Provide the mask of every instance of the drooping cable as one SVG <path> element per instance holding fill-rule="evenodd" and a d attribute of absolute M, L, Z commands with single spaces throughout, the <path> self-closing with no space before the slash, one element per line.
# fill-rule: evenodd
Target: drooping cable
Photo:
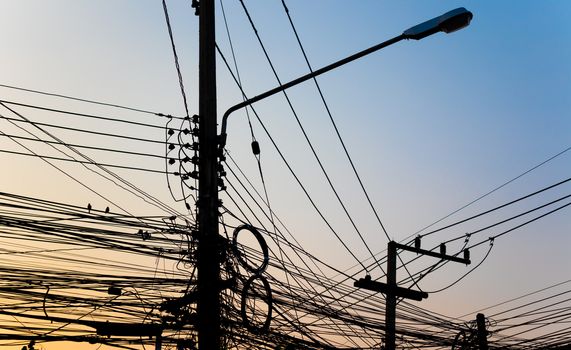
<path fill-rule="evenodd" d="M 364 265 L 349 248 L 329 222 L 322 212 L 317 206 L 314 200 L 310 195 L 308 191 L 299 178 L 279 148 L 255 109 L 251 107 L 254 114 L 268 137 L 284 163 L 302 190 L 312 206 L 316 211 L 322 220 L 337 239 L 355 260 L 358 264 L 362 266 L 363 270 L 367 270 Z M 218 54 L 222 57 L 223 61 L 233 77 L 236 84 L 238 83 L 225 57 L 218 46 L 217 44 L 216 46 Z M 243 94 L 245 94 L 240 85 L 237 85 Z"/>
<path fill-rule="evenodd" d="M 170 19 L 166 2 L 166 0 L 162 0 L 162 3 L 167 27 L 174 58 L 175 66 L 177 72 L 181 94 L 182 96 L 185 112 L 187 118 L 189 116 L 189 112 L 186 94 L 181 71 L 179 63 L 178 55 L 177 53 L 171 26 Z"/>
<path fill-rule="evenodd" d="M 132 193 L 136 192 L 140 194 L 144 200 L 149 199 L 151 204 L 155 205 L 168 212 L 180 215 L 178 212 L 166 204 L 114 173 L 107 169 L 99 165 L 91 159 L 76 149 L 41 127 L 13 109 L 9 107 L 0 101 L 0 105 L 7 109 L 14 114 L 21 118 L 21 120 L 5 117 L 1 115 L 0 116 L 22 130 L 39 139 L 36 135 L 24 129 L 20 126 L 13 123 L 16 121 L 22 121 L 30 124 L 66 147 L 75 153 L 87 160 L 87 162 L 82 163 L 81 161 L 77 161 L 84 165 L 88 170 L 92 171 L 116 184 L 114 181 L 86 166 L 88 164 L 93 164 L 105 173 L 126 185 L 129 189 L 127 190 Z M 146 169 L 135 167 L 128 167 L 116 165 L 112 165 L 112 167 L 121 168 L 132 168 L 132 170 L 146 170 Z M 50 146 L 73 160 L 74 158 L 62 151 L 51 145 Z M 68 159 L 61 159 L 67 161 L 72 161 Z M 51 157 L 51 159 L 55 159 L 58 157 Z M 151 170 L 151 172 L 157 172 L 152 170 Z M 48 163 L 53 166 L 49 161 Z M 8 152 L 3 150 L 2 152 Z M 18 142 L 13 139 L 13 141 Z M 37 155 L 34 151 L 33 153 Z"/>
<path fill-rule="evenodd" d="M 533 171 L 553 160 L 571 150 L 571 147 L 568 147 L 563 150 L 541 162 L 530 168 L 522 173 L 498 186 L 489 191 L 464 205 L 441 218 L 426 226 L 415 232 L 404 239 L 403 241 L 408 239 L 439 223 L 457 213 L 488 196 L 510 184 Z"/>
<path fill-rule="evenodd" d="M 326 100 L 316 77 L 311 80 L 313 80 L 322 102 L 340 143 L 353 171 L 367 201 L 387 239 L 390 241 L 391 239 L 382 221 L 378 212 L 373 204 L 371 199 L 366 189 L 346 146 L 331 112 L 329 105 Z M 287 15 L 290 24 L 294 33 L 299 46 L 310 72 L 313 73 L 313 68 L 310 63 L 306 51 L 301 42 L 299 35 L 291 17 L 289 9 L 284 0 L 282 0 L 282 4 Z"/>
<path fill-rule="evenodd" d="M 356 224 L 333 184 L 331 179 L 324 166 L 307 134 L 291 101 L 286 91 L 284 89 L 283 94 L 285 99 L 310 149 L 330 187 L 337 200 L 354 229 L 358 235 L 361 241 L 364 245 L 373 259 L 376 259 L 373 253 Z M 253 30 L 258 42 L 279 85 L 283 84 L 282 83 L 263 43 L 251 16 L 243 0 L 239 0 Z M 381 270 L 383 270 L 382 266 L 378 264 Z"/>
<path fill-rule="evenodd" d="M 268 207 L 269 217 L 275 234 L 277 230 L 271 206 L 266 183 L 265 181 L 261 163 L 261 156 L 258 143 L 255 137 L 248 108 L 245 110 L 247 117 L 248 123 L 252 140 L 252 145 L 254 156 L 257 162 L 259 174 L 265 197 L 265 202 Z M 236 70 L 236 76 L 239 84 L 242 85 L 235 52 L 224 7 L 222 0 L 220 0 L 220 6 L 222 11 L 226 32 L 230 47 L 235 70 Z M 275 241 L 278 246 L 278 250 L 282 261 L 284 260 L 283 254 L 283 250 L 280 248 L 278 239 Z M 294 311 L 296 315 L 295 319 L 299 321 L 300 319 L 297 313 L 297 310 L 294 304 Z M 287 284 L 290 285 L 289 274 L 285 274 Z M 242 95 L 243 100 L 246 100 L 245 95 Z"/>
<path fill-rule="evenodd" d="M 154 112 L 147 110 L 131 107 L 115 104 L 97 101 L 86 99 L 60 94 L 42 91 L 9 85 L 4 84 L 0 84 L 0 87 L 34 93 L 49 96 L 57 97 L 72 100 L 93 104 L 117 108 L 154 115 L 163 117 L 166 114 Z M 180 118 L 179 116 L 174 118 Z"/>

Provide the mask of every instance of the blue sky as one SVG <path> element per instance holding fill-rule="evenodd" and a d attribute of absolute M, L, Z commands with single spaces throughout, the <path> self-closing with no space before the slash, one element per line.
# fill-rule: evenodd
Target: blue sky
<path fill-rule="evenodd" d="M 570 2 L 560 1 L 312 1 L 288 0 L 289 10 L 314 69 L 397 35 L 409 27 L 462 5 L 475 14 L 471 26 L 449 36 L 440 33 L 420 41 L 404 41 L 318 78 L 328 104 L 361 177 L 393 240 L 403 239 L 571 146 L 571 66 Z M 0 58 L 0 83 L 180 115 L 184 113 L 160 1 L 126 1 L 116 2 L 23 0 L 0 3 L 0 36 L 5 47 Z M 571 241 L 568 208 L 497 240 L 488 260 L 460 284 L 423 302 L 422 306 L 455 316 L 570 278 L 568 252 Z M 254 131 L 262 149 L 262 166 L 272 207 L 306 249 L 343 270 L 356 263 L 320 221 L 258 124 L 253 121 Z M 290 91 L 291 99 L 327 171 L 373 251 L 382 252 L 387 242 L 365 201 L 311 81 Z M 282 96 L 276 96 L 256 104 L 258 112 L 298 176 L 356 256 L 365 260 L 369 255 L 336 202 Z M 0 190 L 79 204 L 93 202 L 102 207 L 109 205 L 37 160 L 1 154 L 4 167 Z M 280 1 L 245 1 L 282 81 L 288 81 L 308 72 Z M 253 96 L 277 85 L 238 1 L 223 1 L 245 92 Z M 444 221 L 451 223 L 563 180 L 571 174 L 569 151 Z M 191 112 L 197 114 L 197 20 L 187 0 L 167 0 Z M 244 112 L 230 117 L 228 149 L 261 191 L 258 169 L 250 150 L 250 133 Z M 127 113 L 0 88 L 1 98 L 91 113 L 107 113 L 152 122 L 154 117 Z M 91 187 L 136 212 L 156 214 L 156 209 L 117 190 L 107 182 L 70 165 L 67 169 L 86 181 Z M 218 72 L 218 114 L 242 98 L 219 59 Z M 128 179 L 165 201 L 171 200 L 163 176 L 121 172 Z M 429 291 L 447 285 L 468 270 L 464 266 L 450 266 L 428 277 L 421 285 Z M 557 188 L 537 201 L 526 201 L 519 212 L 568 193 L 570 186 Z M 217 39 L 225 56 L 231 57 L 218 1 Z M 466 232 L 452 231 L 425 238 L 427 248 Z M 99 156 L 101 162 L 115 161 L 161 168 L 163 164 Z M 481 222 L 480 226 L 498 221 L 517 212 L 509 210 Z M 130 146 L 94 138 L 90 142 L 122 148 Z M 471 252 L 477 263 L 488 250 L 484 246 Z M 19 148 L 2 139 L 0 145 L 5 149 Z M 60 134 L 71 142 L 79 140 L 77 135 Z M 140 136 L 160 139 L 162 134 Z M 148 152 L 159 153 L 163 150 L 147 148 Z M 97 125 L 77 124 L 89 128 Z"/>

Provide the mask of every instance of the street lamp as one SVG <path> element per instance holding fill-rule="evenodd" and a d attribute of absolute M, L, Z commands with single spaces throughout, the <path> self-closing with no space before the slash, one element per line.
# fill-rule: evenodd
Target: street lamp
<path fill-rule="evenodd" d="M 199 106 L 200 123 L 199 132 L 200 153 L 199 168 L 199 198 L 197 202 L 198 212 L 198 230 L 199 234 L 197 260 L 198 273 L 197 327 L 200 349 L 213 349 L 220 348 L 220 301 L 218 229 L 218 195 L 217 190 L 218 178 L 217 157 L 222 158 L 227 136 L 226 132 L 228 116 L 233 112 L 355 60 L 405 39 L 418 40 L 438 32 L 449 33 L 468 26 L 472 18 L 472 13 L 463 8 L 459 8 L 408 29 L 398 36 L 357 53 L 244 101 L 229 108 L 222 117 L 221 132 L 216 141 L 216 94 L 214 22 L 214 0 L 202 0 L 200 8 L 200 33 Z"/>
<path fill-rule="evenodd" d="M 461 29 L 469 25 L 474 14 L 462 7 L 444 13 L 444 14 L 422 23 L 414 26 L 406 30 L 400 35 L 364 50 L 319 69 L 246 100 L 229 108 L 224 114 L 222 118 L 221 131 L 219 143 L 220 152 L 222 152 L 226 144 L 227 133 L 226 135 L 227 121 L 230 114 L 240 109 L 294 86 L 362 57 L 398 42 L 404 39 L 410 39 L 419 40 L 431 35 L 439 32 L 450 33 Z"/>
<path fill-rule="evenodd" d="M 407 39 L 413 39 L 418 40 L 438 32 L 450 33 L 461 29 L 469 25 L 473 16 L 471 12 L 462 7 L 448 12 L 442 15 L 412 27 L 403 32 Z"/>

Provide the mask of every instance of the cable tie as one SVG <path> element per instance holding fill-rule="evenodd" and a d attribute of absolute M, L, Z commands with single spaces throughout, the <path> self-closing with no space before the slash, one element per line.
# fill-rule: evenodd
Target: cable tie
<path fill-rule="evenodd" d="M 258 142 L 257 141 L 253 141 L 251 144 L 252 150 L 254 155 L 259 155 L 260 153 L 260 147 Z"/>

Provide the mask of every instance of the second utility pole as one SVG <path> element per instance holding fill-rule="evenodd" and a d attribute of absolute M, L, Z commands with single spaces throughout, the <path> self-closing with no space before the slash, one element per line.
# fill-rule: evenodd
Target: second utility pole
<path fill-rule="evenodd" d="M 220 280 L 220 259 L 218 220 L 217 153 L 216 71 L 215 52 L 215 11 L 214 0 L 200 0 L 198 9 L 199 13 L 199 124 L 199 188 L 197 205 L 198 211 L 197 282 L 197 322 L 198 344 L 200 350 L 216 350 L 221 349 Z"/>
<path fill-rule="evenodd" d="M 424 255 L 435 257 L 444 260 L 457 262 L 466 264 L 470 264 L 469 254 L 468 250 L 464 250 L 464 258 L 460 258 L 455 256 L 447 255 L 445 245 L 441 244 L 439 253 L 427 250 L 420 249 L 420 238 L 417 242 L 415 239 L 415 248 L 405 245 L 390 241 L 387 248 L 387 270 L 386 277 L 387 283 L 373 281 L 369 275 L 354 282 L 354 286 L 360 288 L 383 293 L 386 295 L 385 315 L 385 350 L 396 350 L 396 312 L 397 298 L 410 299 L 420 301 L 428 297 L 428 293 L 409 289 L 398 286 L 396 277 L 397 269 L 397 249 L 413 252 Z"/>

